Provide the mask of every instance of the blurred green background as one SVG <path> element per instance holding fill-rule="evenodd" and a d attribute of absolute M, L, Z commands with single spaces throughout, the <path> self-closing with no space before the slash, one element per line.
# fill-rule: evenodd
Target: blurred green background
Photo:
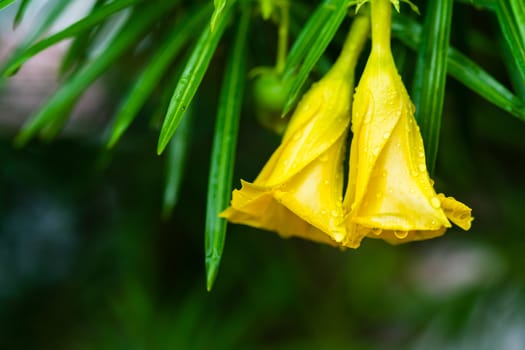
<path fill-rule="evenodd" d="M 18 150 L 11 145 L 14 136 L 29 108 L 53 91 L 41 81 L 54 81 L 48 70 L 20 71 L 21 80 L 5 80 L 1 102 L 0 181 L 0 349 L 511 349 L 525 349 L 525 223 L 525 124 L 494 106 L 449 77 L 435 177 L 437 191 L 452 195 L 471 206 L 475 220 L 469 233 L 452 228 L 443 238 L 393 247 L 381 241 L 366 240 L 358 250 L 340 250 L 295 239 L 283 240 L 275 234 L 230 224 L 219 276 L 211 293 L 206 292 L 203 248 L 207 182 L 218 94 L 225 58 L 224 47 L 220 45 L 193 108 L 187 159 L 180 196 L 172 216 L 165 221 L 161 217 L 167 156 L 156 156 L 158 125 L 148 119 L 156 113 L 163 86 L 155 93 L 115 149 L 105 151 L 102 138 L 106 124 L 139 67 L 148 56 L 148 50 L 121 58 L 98 83 L 85 111 L 77 111 L 60 137 L 50 143 L 35 141 Z M 501 36 L 494 13 L 459 2 L 455 5 L 451 40 L 454 45 L 507 86 L 512 87 L 509 70 L 501 56 Z M 280 141 L 278 136 L 260 127 L 254 115 L 253 98 L 247 89 L 241 121 L 233 187 L 240 187 L 239 179 L 252 180 Z M 251 67 L 274 64 L 275 25 L 254 15 L 249 53 Z M 409 88 L 415 55 L 396 41 L 394 47 L 406 60 L 402 73 Z M 15 8 L 2 11 L 2 42 L 7 49 Z M 333 61 L 348 24 L 347 19 L 325 56 Z M 313 74 L 313 80 L 320 78 L 322 64 Z M 29 89 L 40 83 L 41 90 Z"/>

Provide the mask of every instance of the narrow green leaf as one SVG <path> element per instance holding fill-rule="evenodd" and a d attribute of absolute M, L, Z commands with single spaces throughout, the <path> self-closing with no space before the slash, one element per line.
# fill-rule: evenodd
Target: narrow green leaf
<path fill-rule="evenodd" d="M 110 138 L 106 147 L 113 147 L 131 123 L 138 112 L 152 92 L 175 57 L 193 36 L 195 32 L 199 29 L 210 15 L 210 7 L 206 6 L 200 6 L 196 9 L 188 12 L 186 16 L 175 24 L 163 43 L 147 66 L 145 70 L 141 73 L 133 87 L 125 99 L 120 110 L 115 118 Z"/>
<path fill-rule="evenodd" d="M 12 4 L 15 0 L 0 0 L 0 10 L 1 10 L 6 7 Z"/>
<path fill-rule="evenodd" d="M 162 126 L 159 138 L 157 153 L 161 154 L 173 135 L 180 122 L 185 111 L 189 106 L 205 74 L 219 42 L 231 16 L 233 6 L 227 6 L 217 19 L 215 30 L 212 32 L 209 26 L 206 25 L 187 62 L 177 86 L 172 96 L 165 119 Z"/>
<path fill-rule="evenodd" d="M 90 53 L 96 43 L 101 37 L 99 36 L 107 26 L 112 26 L 119 22 L 110 16 L 104 22 L 95 24 L 92 27 L 80 32 L 74 36 L 72 41 L 67 50 L 62 57 L 58 71 L 58 75 L 61 79 L 67 74 L 71 75 L 79 69 L 84 64 L 88 61 Z M 89 12 L 85 17 L 91 15 L 95 11 L 107 4 L 109 0 L 95 0 Z M 122 14 L 124 18 L 126 14 Z"/>
<path fill-rule="evenodd" d="M 447 57 L 448 62 L 447 67 L 448 73 L 453 77 L 479 95 L 500 108 L 510 113 L 514 116 L 525 121 L 525 106 L 522 101 L 478 65 L 467 57 L 452 47 L 449 47 Z M 395 16 L 393 23 L 393 34 L 411 49 L 416 50 L 421 40 L 421 26 L 415 21 L 404 16 Z"/>
<path fill-rule="evenodd" d="M 205 237 L 205 260 L 207 284 L 207 290 L 210 291 L 216 278 L 224 247 L 227 223 L 225 219 L 219 218 L 218 214 L 228 206 L 230 197 L 238 130 L 245 80 L 246 51 L 249 27 L 249 10 L 243 9 L 232 49 L 224 75 L 216 123 L 212 152 L 208 186 L 206 220 Z"/>
<path fill-rule="evenodd" d="M 31 1 L 32 0 L 21 0 L 19 7 L 14 19 L 13 24 L 13 28 L 14 28 L 18 27 L 24 16 L 28 6 Z"/>
<path fill-rule="evenodd" d="M 210 29 L 212 33 L 214 31 L 217 20 L 221 15 L 225 8 L 227 4 L 227 0 L 214 0 L 214 9 L 210 22 Z"/>
<path fill-rule="evenodd" d="M 525 122 L 525 104 L 516 96 L 489 74 L 461 53 L 455 50 L 450 50 L 448 55 L 449 59 L 449 71 L 451 75 L 463 83 L 468 87 L 490 102 Z"/>
<path fill-rule="evenodd" d="M 184 172 L 189 139 L 193 115 L 190 107 L 173 137 L 168 146 L 167 159 L 167 166 L 163 200 L 162 215 L 166 220 L 171 214 L 178 200 L 181 182 Z"/>
<path fill-rule="evenodd" d="M 313 43 L 321 30 L 326 24 L 331 14 L 333 14 L 333 9 L 325 3 L 319 5 L 309 18 L 307 22 L 295 41 L 286 59 L 285 66 L 282 75 L 285 82 L 292 78 L 299 68 L 300 65 L 304 58 L 311 48 Z"/>
<path fill-rule="evenodd" d="M 303 85 L 307 79 L 311 71 L 328 46 L 339 27 L 346 16 L 348 4 L 346 0 L 330 0 L 326 2 L 332 6 L 333 11 L 311 44 L 310 48 L 297 74 L 291 82 L 291 86 L 288 94 L 287 101 L 284 108 L 283 115 L 288 113 L 297 101 Z"/>
<path fill-rule="evenodd" d="M 64 113 L 76 103 L 76 101 L 89 85 L 93 83 L 112 63 L 130 47 L 138 42 L 140 38 L 148 28 L 172 6 L 174 6 L 174 2 L 163 1 L 153 5 L 144 7 L 137 8 L 106 51 L 88 65 L 84 67 L 68 80 L 64 82 L 62 86 L 40 110 L 26 123 L 21 131 L 16 138 L 14 143 L 18 146 L 22 146 L 47 124 L 58 122 L 61 118 L 65 118 Z"/>
<path fill-rule="evenodd" d="M 22 43 L 18 46 L 13 55 L 16 56 L 18 52 L 23 50 L 44 34 L 55 22 L 68 6 L 70 0 L 55 0 L 49 2 L 34 19 L 29 31 L 24 37 Z M 21 19 L 30 1 L 25 1 L 23 0 L 16 16 L 21 18 L 19 20 L 15 19 L 14 27 L 16 27 Z"/>
<path fill-rule="evenodd" d="M 449 44 L 453 4 L 453 0 L 429 0 L 423 28 L 423 34 L 425 38 L 420 44 L 415 71 L 414 86 L 412 90 L 412 96 L 416 109 L 416 116 L 425 145 L 427 165 L 431 174 L 436 161 L 444 100 L 447 70 L 447 55 Z"/>
<path fill-rule="evenodd" d="M 525 102 L 525 83 L 521 77 L 517 63 L 512 53 L 507 41 L 502 38 L 500 40 L 500 45 L 502 49 L 503 58 L 505 63 L 505 66 L 508 72 L 508 75 L 515 92 L 520 99 Z"/>
<path fill-rule="evenodd" d="M 525 86 L 525 3 L 521 0 L 498 0 L 496 10 L 497 17 L 504 37 L 508 45 L 516 63 L 515 67 L 517 68 L 522 82 Z"/>
<path fill-rule="evenodd" d="M 85 17 L 57 33 L 39 41 L 24 50 L 20 51 L 9 60 L 6 66 L 2 71 L 3 76 L 10 76 L 20 68 L 26 61 L 40 52 L 57 43 L 65 39 L 72 37 L 92 28 L 96 25 L 107 19 L 108 17 L 121 10 L 143 0 L 116 0 L 95 10 Z"/>

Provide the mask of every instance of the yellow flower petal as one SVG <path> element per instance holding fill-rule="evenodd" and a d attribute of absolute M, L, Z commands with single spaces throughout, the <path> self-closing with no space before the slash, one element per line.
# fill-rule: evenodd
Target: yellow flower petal
<path fill-rule="evenodd" d="M 275 231 L 284 236 L 296 236 L 324 243 L 334 244 L 334 240 L 341 240 L 345 235 L 344 215 L 342 205 L 343 176 L 342 161 L 346 135 L 350 121 L 350 107 L 351 81 L 345 76 L 329 74 L 313 86 L 300 102 L 283 137 L 282 142 L 253 183 L 244 182 L 241 190 L 234 191 L 231 206 L 220 215 L 232 222 L 245 224 L 268 230 Z"/>
<path fill-rule="evenodd" d="M 226 218 L 231 222 L 246 225 L 279 233 L 283 237 L 288 237 L 295 236 L 326 244 L 335 245 L 335 242 L 330 239 L 326 234 L 310 224 L 285 206 L 275 200 L 273 192 L 264 187 L 259 187 L 248 182 L 242 181 L 242 188 L 233 192 L 232 206 L 223 212 L 219 216 Z"/>
<path fill-rule="evenodd" d="M 452 198 L 437 195 L 427 171 L 422 138 L 414 117 L 414 107 L 398 73 L 390 49 L 390 22 L 391 8 L 388 0 L 372 0 L 372 50 L 364 71 L 355 93 L 352 114 L 352 126 L 353 136 L 350 155 L 349 178 L 344 205 L 348 214 L 347 227 L 348 235 L 343 243 L 347 246 L 355 248 L 365 236 L 381 238 L 392 243 L 398 243 L 431 238 L 441 235 L 451 225 L 447 217 L 464 229 L 470 228 L 470 208 Z"/>

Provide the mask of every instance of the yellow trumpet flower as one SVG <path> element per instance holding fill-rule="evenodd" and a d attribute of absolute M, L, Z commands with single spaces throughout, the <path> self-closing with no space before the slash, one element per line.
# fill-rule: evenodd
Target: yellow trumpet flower
<path fill-rule="evenodd" d="M 292 116 L 281 143 L 253 183 L 242 181 L 242 189 L 233 191 L 231 206 L 219 215 L 232 222 L 248 225 L 276 232 L 285 237 L 294 236 L 334 245 L 341 241 L 346 235 L 342 202 L 343 186 L 343 159 L 347 132 L 350 122 L 350 105 L 356 61 L 369 29 L 369 20 L 365 17 L 359 17 L 355 20 L 340 57 L 329 72 L 304 95 Z"/>
<path fill-rule="evenodd" d="M 426 167 L 422 137 L 414 117 L 415 108 L 397 71 L 390 48 L 391 5 L 389 0 L 371 0 L 372 46 L 370 55 L 354 96 L 352 111 L 352 129 L 353 135 L 350 154 L 349 179 L 344 201 L 344 206 L 347 213 L 347 235 L 342 243 L 347 247 L 357 248 L 364 237 L 381 238 L 393 244 L 417 240 L 429 239 L 443 234 L 451 225 L 450 220 L 463 229 L 468 231 L 472 220 L 470 208 L 452 198 L 436 193 Z"/>

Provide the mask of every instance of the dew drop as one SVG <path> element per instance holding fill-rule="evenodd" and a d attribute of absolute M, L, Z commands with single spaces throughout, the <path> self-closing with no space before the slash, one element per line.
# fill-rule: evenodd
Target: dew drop
<path fill-rule="evenodd" d="M 337 210 L 333 209 L 331 212 L 332 217 L 336 218 L 340 216 L 339 212 Z"/>
<path fill-rule="evenodd" d="M 327 213 L 327 212 L 324 208 L 321 212 L 322 215 L 326 215 Z"/>
<path fill-rule="evenodd" d="M 426 165 L 424 163 L 420 163 L 418 166 L 419 171 L 424 172 L 426 169 Z"/>
<path fill-rule="evenodd" d="M 344 236 L 345 236 L 343 232 L 339 231 L 336 231 L 332 233 L 333 235 L 334 240 L 337 242 L 341 242 L 343 240 Z"/>
<path fill-rule="evenodd" d="M 324 179 L 323 184 L 328 186 L 329 184 L 329 180 L 325 180 Z"/>
<path fill-rule="evenodd" d="M 383 137 L 386 141 L 390 136 L 391 135 L 387 132 L 385 132 L 383 136 Z"/>
<path fill-rule="evenodd" d="M 430 202 L 432 206 L 433 207 L 437 209 L 440 208 L 440 203 L 441 205 L 439 198 L 437 197 L 432 197 L 430 201 Z"/>
<path fill-rule="evenodd" d="M 400 231 L 396 230 L 395 229 L 394 234 L 398 239 L 405 239 L 408 235 L 408 231 Z"/>

